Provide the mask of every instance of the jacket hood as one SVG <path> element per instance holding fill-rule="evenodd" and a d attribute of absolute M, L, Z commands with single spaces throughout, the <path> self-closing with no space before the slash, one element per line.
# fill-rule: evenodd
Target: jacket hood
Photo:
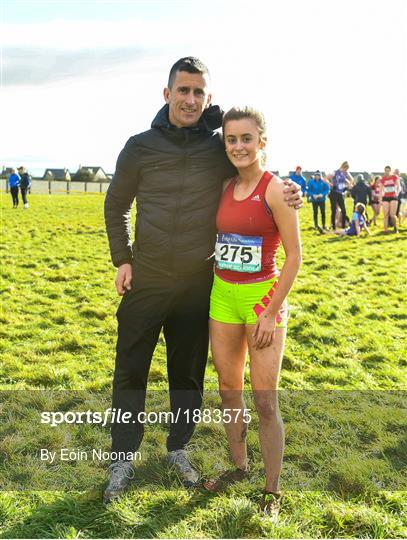
<path fill-rule="evenodd" d="M 170 123 L 168 117 L 169 107 L 166 103 L 158 112 L 152 122 L 151 126 L 152 128 L 177 129 L 189 129 L 210 132 L 219 128 L 222 127 L 223 111 L 218 105 L 212 105 L 205 109 L 201 117 L 198 122 L 197 126 L 191 126 L 191 128 L 177 128 Z"/>

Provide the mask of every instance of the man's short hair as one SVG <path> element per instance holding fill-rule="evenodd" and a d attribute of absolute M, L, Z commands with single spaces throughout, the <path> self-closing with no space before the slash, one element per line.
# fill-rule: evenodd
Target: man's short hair
<path fill-rule="evenodd" d="M 168 84 L 168 88 L 171 89 L 178 71 L 184 71 L 192 74 L 199 73 L 203 75 L 209 75 L 209 71 L 206 65 L 202 61 L 195 57 L 190 56 L 179 59 L 172 67 L 169 74 Z"/>

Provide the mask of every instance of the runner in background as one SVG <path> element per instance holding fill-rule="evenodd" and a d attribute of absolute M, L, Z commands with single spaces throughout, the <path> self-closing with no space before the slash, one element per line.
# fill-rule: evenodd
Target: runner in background
<path fill-rule="evenodd" d="M 223 118 L 223 133 L 227 155 L 239 174 L 226 183 L 216 218 L 218 231 L 215 253 L 215 274 L 210 306 L 210 330 L 213 360 L 218 374 L 222 408 L 244 411 L 243 390 L 247 348 L 250 356 L 250 380 L 259 421 L 259 436 L 266 477 L 265 488 L 260 501 L 260 510 L 276 520 L 281 499 L 280 478 L 284 446 L 284 426 L 279 410 L 277 390 L 286 334 L 287 312 L 286 298 L 301 264 L 301 250 L 298 213 L 284 203 L 282 180 L 265 170 L 262 163 L 263 152 L 266 144 L 266 130 L 263 115 L 254 109 L 246 107 L 231 109 Z M 224 423 L 235 469 L 227 471 L 216 480 L 204 483 L 208 490 L 217 491 L 226 487 L 229 483 L 244 478 L 248 467 L 246 439 L 247 425 L 242 414 L 232 422 Z M 276 268 L 276 254 L 281 239 L 286 255 L 281 274 Z"/>
<path fill-rule="evenodd" d="M 380 202 L 381 185 L 380 180 L 380 176 L 375 176 L 370 186 L 371 194 L 371 203 L 373 211 L 373 223 L 376 227 L 377 223 L 377 217 L 379 216 L 381 207 Z"/>
<path fill-rule="evenodd" d="M 331 205 L 331 221 L 332 229 L 336 230 L 336 222 L 337 204 L 341 211 L 341 225 L 344 230 L 346 222 L 346 211 L 344 197 L 344 193 L 346 189 L 352 187 L 354 182 L 352 177 L 349 172 L 349 163 L 346 161 L 341 164 L 339 169 L 334 172 L 332 176 L 330 197 Z"/>
<path fill-rule="evenodd" d="M 398 194 L 400 190 L 400 183 L 399 178 L 395 174 L 391 174 L 391 166 L 386 166 L 384 170 L 384 176 L 380 179 L 381 186 L 380 199 L 383 210 L 384 233 L 387 234 L 389 233 L 388 227 L 390 223 L 394 228 L 394 232 L 398 233 L 398 226 L 396 214 L 398 203 Z"/>

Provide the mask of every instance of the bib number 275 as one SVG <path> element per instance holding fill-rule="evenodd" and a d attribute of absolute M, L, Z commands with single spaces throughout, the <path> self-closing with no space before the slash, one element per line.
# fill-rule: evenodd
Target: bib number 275
<path fill-rule="evenodd" d="M 218 269 L 226 269 L 236 271 L 253 273 L 261 270 L 262 237 L 252 237 L 233 234 L 219 233 L 215 249 L 215 258 Z"/>
<path fill-rule="evenodd" d="M 242 262 L 243 264 L 252 262 L 253 258 L 250 247 L 244 247 L 233 245 L 229 245 L 225 244 L 220 247 L 220 251 L 221 255 L 220 260 L 225 261 L 235 262 L 236 258 Z"/>

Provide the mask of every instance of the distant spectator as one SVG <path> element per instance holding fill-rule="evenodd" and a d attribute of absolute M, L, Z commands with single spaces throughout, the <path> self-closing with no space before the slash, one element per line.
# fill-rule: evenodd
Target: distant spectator
<path fill-rule="evenodd" d="M 20 178 L 19 174 L 17 174 L 15 169 L 13 168 L 10 175 L 9 176 L 8 181 L 12 198 L 13 204 L 13 208 L 17 208 L 19 203 L 19 197 L 18 197 L 20 182 Z"/>
<path fill-rule="evenodd" d="M 331 205 L 331 224 L 334 231 L 336 228 L 336 222 L 337 204 L 341 211 L 341 224 L 343 229 L 345 228 L 346 220 L 346 212 L 344 198 L 344 193 L 346 189 L 352 187 L 353 183 L 353 179 L 349 172 L 349 165 L 347 161 L 342 163 L 339 169 L 335 171 L 332 177 L 330 197 Z"/>
<path fill-rule="evenodd" d="M 29 207 L 27 200 L 27 193 L 29 189 L 31 186 L 31 178 L 29 174 L 23 166 L 20 166 L 18 169 L 20 177 L 20 188 L 23 201 L 25 210 Z"/>
<path fill-rule="evenodd" d="M 344 236 L 359 236 L 364 229 L 367 234 L 370 234 L 370 232 L 367 225 L 367 221 L 365 211 L 365 205 L 361 203 L 357 203 L 355 207 L 350 225 L 348 229 L 342 229 L 334 232 L 339 235 Z"/>
<path fill-rule="evenodd" d="M 306 192 L 307 202 L 312 202 L 308 192 L 308 186 L 310 181 L 315 179 L 315 175 L 313 174 L 312 173 L 309 177 L 308 182 L 306 184 Z"/>
<path fill-rule="evenodd" d="M 388 227 L 389 223 L 393 225 L 395 234 L 398 232 L 398 225 L 396 215 L 398 203 L 398 194 L 400 190 L 400 178 L 394 174 L 391 174 L 391 166 L 385 166 L 384 175 L 380 180 L 381 186 L 380 199 L 382 203 L 384 222 L 384 232 L 385 234 L 389 233 Z"/>
<path fill-rule="evenodd" d="M 367 206 L 367 204 L 371 204 L 372 198 L 371 191 L 369 187 L 365 182 L 363 174 L 359 174 L 356 180 L 356 184 L 352 187 L 350 191 L 351 195 L 354 200 L 354 208 L 357 203 L 361 203 Z"/>
<path fill-rule="evenodd" d="M 402 226 L 405 218 L 407 217 L 407 180 L 402 177 L 400 177 L 400 192 L 399 194 L 400 208 L 398 213 L 399 225 Z"/>
<path fill-rule="evenodd" d="M 381 207 L 380 200 L 381 187 L 380 176 L 375 176 L 370 186 L 371 194 L 371 204 L 373 211 L 373 221 L 374 225 L 377 225 L 377 217 L 379 216 Z"/>
<path fill-rule="evenodd" d="M 403 213 L 405 213 L 405 208 L 407 201 L 407 182 L 401 177 L 399 169 L 395 169 L 394 174 L 398 177 L 400 189 L 398 195 L 398 204 L 397 208 L 396 215 L 399 221 L 400 226 L 402 225 L 403 217 Z"/>
<path fill-rule="evenodd" d="M 313 206 L 314 227 L 322 233 L 326 229 L 325 216 L 325 204 L 326 198 L 330 190 L 329 184 L 322 179 L 320 171 L 316 171 L 314 179 L 310 179 L 307 186 L 307 191 L 309 199 Z M 322 223 L 322 230 L 318 223 L 318 209 L 320 210 Z"/>
<path fill-rule="evenodd" d="M 296 183 L 301 186 L 302 195 L 304 196 L 306 192 L 307 188 L 307 184 L 306 179 L 302 174 L 302 168 L 299 166 L 297 166 L 294 174 L 290 175 L 289 178 Z"/>
<path fill-rule="evenodd" d="M 356 184 L 351 188 L 350 192 L 352 197 L 354 201 L 354 210 L 357 203 L 362 203 L 366 209 L 368 204 L 371 205 L 372 198 L 370 187 L 366 183 L 363 174 L 359 174 L 356 180 Z M 366 218 L 368 218 L 367 211 L 366 212 Z"/>

